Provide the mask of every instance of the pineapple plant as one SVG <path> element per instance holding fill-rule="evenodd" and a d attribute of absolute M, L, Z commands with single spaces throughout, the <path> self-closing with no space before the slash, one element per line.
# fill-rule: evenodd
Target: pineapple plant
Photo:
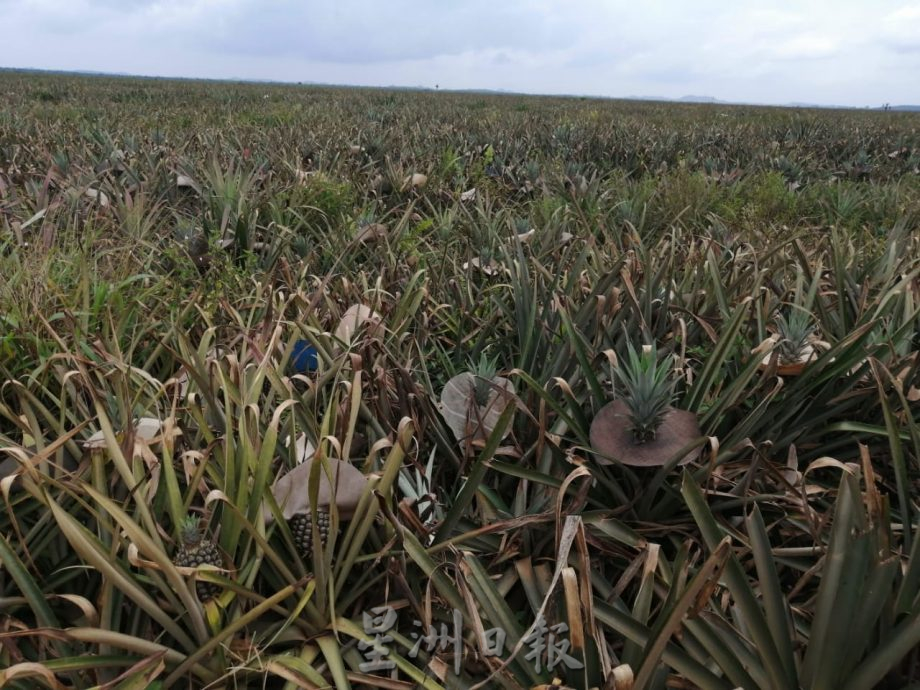
<path fill-rule="evenodd" d="M 805 311 L 796 309 L 791 311 L 788 317 L 782 314 L 776 314 L 774 321 L 779 339 L 777 347 L 780 360 L 785 363 L 796 362 L 804 358 L 808 359 L 813 351 L 810 342 L 815 332 L 815 326 L 812 321 L 812 315 Z"/>
<path fill-rule="evenodd" d="M 818 358 L 818 347 L 830 347 L 819 340 L 814 316 L 812 312 L 814 303 L 818 293 L 822 272 L 820 263 L 813 269 L 814 277 L 806 292 L 806 278 L 802 267 L 796 267 L 796 279 L 792 294 L 793 298 L 785 312 L 777 310 L 773 318 L 773 332 L 768 340 L 774 343 L 773 351 L 766 354 L 761 363 L 761 368 L 767 368 L 775 354 L 778 375 L 800 375 L 808 364 Z"/>
<path fill-rule="evenodd" d="M 590 430 L 591 445 L 598 451 L 598 462 L 609 465 L 614 460 L 626 465 L 641 466 L 663 466 L 682 449 L 701 435 L 696 415 L 688 411 L 676 409 L 671 405 L 675 396 L 670 364 L 667 360 L 659 362 L 655 345 L 643 346 L 641 356 L 628 342 L 626 362 L 619 362 L 614 374 L 623 391 L 623 396 L 604 406 L 593 420 Z M 695 449 L 680 458 L 680 465 L 691 461 L 696 453 Z"/>
<path fill-rule="evenodd" d="M 781 375 L 792 376 L 801 374 L 809 363 L 817 359 L 819 353 L 817 347 L 826 345 L 818 340 L 812 314 L 804 309 L 793 306 L 788 316 L 778 312 L 773 319 L 775 331 L 768 340 L 774 342 L 776 347 L 765 355 L 761 363 L 761 368 L 766 369 L 775 353 L 777 361 L 776 372 Z"/>
<path fill-rule="evenodd" d="M 174 564 L 180 567 L 195 568 L 202 565 L 223 566 L 223 560 L 217 545 L 210 539 L 205 536 L 199 526 L 199 521 L 197 517 L 190 514 L 185 518 L 180 528 L 181 545 L 173 560 Z M 196 585 L 196 591 L 199 598 L 203 602 L 215 597 L 221 592 L 222 588 L 214 583 L 198 581 Z"/>

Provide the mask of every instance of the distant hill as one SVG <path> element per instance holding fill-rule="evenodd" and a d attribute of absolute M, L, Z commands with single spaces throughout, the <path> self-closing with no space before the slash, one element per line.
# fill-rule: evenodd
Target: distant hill
<path fill-rule="evenodd" d="M 791 102 L 780 104 L 773 104 L 742 100 L 723 100 L 712 96 L 700 95 L 686 95 L 679 98 L 672 98 L 656 96 L 626 96 L 626 100 L 636 100 L 670 102 L 694 104 L 712 104 L 729 106 L 734 105 L 746 105 L 762 107 L 797 108 L 849 109 L 855 108 L 851 106 L 826 105 L 804 102 Z"/>
<path fill-rule="evenodd" d="M 892 106 L 888 109 L 892 111 L 913 112 L 920 112 L 920 105 L 898 105 L 896 106 Z"/>

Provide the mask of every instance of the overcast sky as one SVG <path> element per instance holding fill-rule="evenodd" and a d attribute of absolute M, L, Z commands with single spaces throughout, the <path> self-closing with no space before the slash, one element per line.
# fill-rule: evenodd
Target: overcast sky
<path fill-rule="evenodd" d="M 0 0 L 0 66 L 123 72 L 147 75 L 258 79 L 349 84 L 503 89 L 535 93 L 679 97 L 690 94 L 737 101 L 771 103 L 803 102 L 860 106 L 920 102 L 920 1 L 912 0 L 565 0 Z"/>

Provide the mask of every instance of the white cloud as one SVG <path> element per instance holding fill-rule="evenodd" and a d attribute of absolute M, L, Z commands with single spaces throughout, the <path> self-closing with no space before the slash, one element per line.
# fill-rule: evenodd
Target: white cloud
<path fill-rule="evenodd" d="M 899 50 L 914 51 L 920 51 L 920 3 L 902 7 L 885 16 L 882 23 L 884 37 Z"/>
<path fill-rule="evenodd" d="M 815 33 L 807 32 L 792 37 L 779 43 L 774 50 L 775 55 L 778 59 L 789 60 L 806 60 L 831 57 L 836 54 L 839 48 L 838 43 L 833 38 Z"/>

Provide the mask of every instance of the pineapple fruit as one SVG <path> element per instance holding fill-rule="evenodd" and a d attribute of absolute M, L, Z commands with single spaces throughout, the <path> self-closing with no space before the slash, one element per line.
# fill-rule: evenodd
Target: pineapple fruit
<path fill-rule="evenodd" d="M 309 512 L 303 512 L 293 516 L 288 522 L 296 548 L 303 561 L 308 564 L 312 562 L 313 540 L 311 517 Z M 317 525 L 322 545 L 326 544 L 331 527 L 331 520 L 329 512 L 318 508 L 317 515 Z"/>
<path fill-rule="evenodd" d="M 176 566 L 194 568 L 201 565 L 223 566 L 223 560 L 217 545 L 203 534 L 199 527 L 198 517 L 190 514 L 182 523 L 180 533 L 182 543 L 173 561 Z M 217 596 L 222 590 L 219 584 L 199 581 L 196 584 L 196 591 L 199 599 L 203 602 Z"/>

